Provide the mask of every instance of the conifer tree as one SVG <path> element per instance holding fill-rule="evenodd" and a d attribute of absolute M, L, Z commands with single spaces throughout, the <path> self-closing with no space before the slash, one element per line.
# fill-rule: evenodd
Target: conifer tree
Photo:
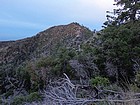
<path fill-rule="evenodd" d="M 134 21 L 138 19 L 139 19 L 140 11 L 140 0 L 115 0 L 116 4 L 115 5 L 123 7 L 121 8 L 123 9 L 118 9 L 115 11 L 119 13 L 118 19 L 122 19 L 120 20 L 125 21 L 131 20 L 129 21 Z"/>
<path fill-rule="evenodd" d="M 116 69 L 116 80 L 118 77 L 122 79 L 127 77 L 130 81 L 134 79 L 135 75 L 136 72 L 140 70 L 137 68 L 139 67 L 135 68 L 135 65 L 140 65 L 140 27 L 140 0 L 115 0 L 115 5 L 119 6 L 121 8 L 114 9 L 114 11 L 112 12 L 107 12 L 114 14 L 111 16 L 112 15 L 107 15 L 108 20 L 105 25 L 107 26 L 106 28 L 102 30 L 102 32 L 100 36 L 100 41 L 102 42 L 99 49 L 98 47 L 97 50 L 97 51 L 102 53 L 100 55 L 102 54 L 102 59 L 99 55 L 99 57 L 98 57 L 101 62 L 101 60 L 103 61 L 102 65 L 105 62 L 112 64 L 112 65 L 117 68 L 113 70 L 115 71 Z M 98 69 L 102 69 L 107 70 L 103 68 L 102 68 L 99 66 L 100 68 Z M 103 66 L 106 67 L 107 65 Z M 103 58 L 104 60 L 104 61 L 102 60 Z M 101 65 L 100 62 L 99 65 Z"/>
<path fill-rule="evenodd" d="M 116 9 L 115 8 L 113 12 L 106 11 L 108 12 L 106 13 L 112 13 L 113 15 L 114 16 L 108 15 L 107 16 L 108 21 L 104 23 L 106 24 L 104 25 L 118 25 L 129 22 L 130 21 L 136 22 L 135 21 L 140 19 L 140 0 L 114 0 L 115 4 L 113 4 L 119 7 Z"/>

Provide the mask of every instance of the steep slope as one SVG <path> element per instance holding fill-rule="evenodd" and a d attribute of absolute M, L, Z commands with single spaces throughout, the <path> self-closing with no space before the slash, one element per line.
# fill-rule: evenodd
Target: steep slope
<path fill-rule="evenodd" d="M 78 24 L 79 23 L 70 23 L 72 24 L 65 25 L 55 26 L 48 29 L 39 33 L 35 36 L 28 38 L 23 39 L 15 41 L 7 42 L 0 42 L 0 70 L 9 70 L 14 69 L 25 62 L 30 60 L 34 60 L 38 58 L 50 55 L 55 53 L 55 52 L 59 46 L 72 47 L 73 47 L 76 49 L 78 49 L 78 44 L 82 43 L 85 40 L 89 38 L 92 34 L 92 32 L 87 28 Z"/>

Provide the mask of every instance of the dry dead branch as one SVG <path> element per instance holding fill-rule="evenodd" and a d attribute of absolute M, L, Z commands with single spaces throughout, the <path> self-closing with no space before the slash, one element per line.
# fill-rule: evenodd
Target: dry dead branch
<path fill-rule="evenodd" d="M 60 79 L 57 81 L 50 83 L 47 87 L 45 91 L 44 97 L 45 95 L 44 102 L 41 104 L 46 105 L 86 105 L 95 104 L 99 105 L 100 103 L 108 105 L 139 105 L 140 103 L 140 98 L 137 98 L 133 97 L 132 99 L 128 99 L 124 97 L 128 94 L 126 93 L 118 92 L 110 90 L 100 90 L 99 89 L 100 93 L 105 94 L 107 95 L 103 98 L 97 99 L 99 98 L 95 98 L 95 96 L 88 98 L 90 97 L 77 97 L 79 93 L 77 91 L 80 86 L 79 86 L 72 84 L 72 83 L 66 74 L 63 75 L 67 78 Z M 135 94 L 132 95 L 134 96 L 139 96 L 139 93 Z M 113 95 L 113 96 L 110 95 L 114 94 Z M 118 97 L 119 95 L 119 99 Z"/>

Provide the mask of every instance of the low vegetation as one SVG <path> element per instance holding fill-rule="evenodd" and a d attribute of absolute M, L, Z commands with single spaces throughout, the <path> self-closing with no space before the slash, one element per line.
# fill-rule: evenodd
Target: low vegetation
<path fill-rule="evenodd" d="M 26 40 L 28 41 L 22 40 L 18 42 L 11 42 L 14 43 L 14 48 L 15 52 L 10 55 L 8 51 L 12 51 L 11 46 L 9 47 L 5 44 L 1 45 L 3 50 L 0 50 L 0 57 L 2 58 L 6 57 L 5 60 L 0 62 L 0 104 L 5 105 L 23 105 L 21 104 L 29 105 L 40 104 L 57 105 L 61 104 L 62 105 L 111 105 L 139 105 L 140 103 L 140 59 L 140 22 L 139 15 L 134 14 L 139 11 L 139 2 L 136 1 L 138 0 L 126 2 L 128 0 L 115 0 L 117 5 L 125 5 L 121 9 L 115 11 L 115 16 L 107 16 L 108 20 L 105 24 L 104 29 L 98 32 L 93 32 L 77 23 L 73 23 L 69 25 L 56 27 L 52 27 L 46 31 L 40 33 L 30 41 L 30 38 Z M 35 42 L 38 40 L 39 43 L 32 44 L 31 42 Z M 18 43 L 21 42 L 20 49 Z"/>

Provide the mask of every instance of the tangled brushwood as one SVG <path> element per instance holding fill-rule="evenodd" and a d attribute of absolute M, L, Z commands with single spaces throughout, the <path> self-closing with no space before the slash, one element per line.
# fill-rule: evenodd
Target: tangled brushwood
<path fill-rule="evenodd" d="M 136 93 L 129 91 L 130 92 L 114 91 L 105 89 L 101 87 L 102 88 L 99 88 L 95 87 L 91 89 L 92 91 L 91 93 L 91 90 L 89 95 L 87 95 L 85 94 L 83 98 L 80 94 L 80 90 L 83 94 L 83 90 L 84 91 L 88 92 L 89 91 L 91 87 L 89 86 L 83 85 L 74 85 L 70 80 L 66 74 L 64 74 L 66 78 L 63 78 L 58 80 L 54 82 L 50 82 L 46 89 L 42 94 L 43 94 L 44 98 L 42 102 L 34 103 L 36 102 L 31 103 L 27 103 L 24 105 L 139 105 L 140 103 L 140 93 Z"/>

